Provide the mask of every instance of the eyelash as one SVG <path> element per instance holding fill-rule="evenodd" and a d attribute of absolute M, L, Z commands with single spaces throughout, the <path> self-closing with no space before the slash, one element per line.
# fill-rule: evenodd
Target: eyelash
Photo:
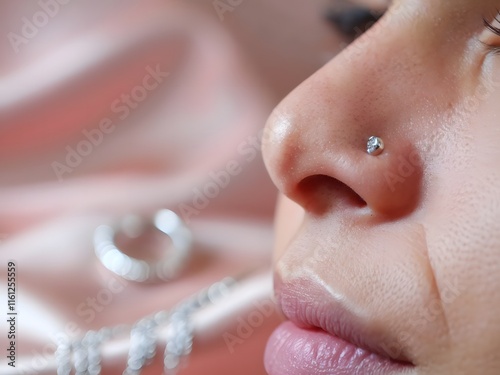
<path fill-rule="evenodd" d="M 327 21 L 331 24 L 346 37 L 352 40 L 354 40 L 365 32 L 379 20 L 383 15 L 383 13 L 377 13 L 370 9 L 358 7 L 342 10 L 335 10 L 331 9 L 326 12 L 324 16 Z M 483 17 L 483 22 L 485 27 L 494 34 L 500 36 L 500 27 L 495 26 L 492 22 L 496 21 L 500 23 L 500 10 L 497 10 L 497 14 L 493 20 L 491 21 Z M 500 55 L 500 46 L 490 45 L 486 46 L 494 53 Z"/>
<path fill-rule="evenodd" d="M 500 28 L 493 25 L 493 21 L 489 21 L 485 18 L 483 18 L 483 22 L 485 27 L 492 32 L 500 36 Z M 499 20 L 500 15 L 500 11 L 499 11 L 494 19 L 494 21 L 500 22 L 500 18 Z"/>
<path fill-rule="evenodd" d="M 494 26 L 493 23 L 495 21 L 500 22 L 500 11 L 497 10 L 497 14 L 494 19 L 490 21 L 484 17 L 483 18 L 483 23 L 487 30 L 488 30 L 498 36 L 500 36 L 500 27 Z M 495 54 L 499 54 L 500 56 L 500 46 L 486 43 L 484 43 L 488 49 L 489 50 Z"/>

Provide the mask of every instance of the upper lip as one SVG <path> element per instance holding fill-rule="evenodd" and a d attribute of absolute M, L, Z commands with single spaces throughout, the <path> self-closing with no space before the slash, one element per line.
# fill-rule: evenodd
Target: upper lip
<path fill-rule="evenodd" d="M 346 300 L 337 300 L 320 285 L 306 278 L 300 278 L 283 282 L 278 275 L 275 279 L 275 291 L 277 302 L 283 313 L 288 319 L 299 327 L 308 328 L 319 328 L 326 332 L 358 347 L 383 357 L 405 364 L 411 365 L 404 347 L 399 345 L 394 336 L 378 324 L 369 321 L 369 318 L 354 313 L 355 308 L 348 309 Z"/>

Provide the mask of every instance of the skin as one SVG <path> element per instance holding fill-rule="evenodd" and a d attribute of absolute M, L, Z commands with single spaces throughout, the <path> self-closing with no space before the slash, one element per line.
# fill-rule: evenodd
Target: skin
<path fill-rule="evenodd" d="M 289 95 L 275 110 L 268 122 L 264 139 L 264 158 L 272 179 L 284 197 L 279 205 L 276 222 L 275 272 L 277 282 L 293 283 L 302 278 L 314 280 L 332 298 L 337 298 L 358 311 L 367 325 L 380 334 L 380 343 L 391 350 L 394 357 L 404 358 L 415 365 L 413 374 L 498 374 L 500 370 L 500 216 L 500 131 L 498 125 L 500 90 L 500 58 L 484 45 L 500 46 L 500 37 L 484 28 L 482 16 L 493 20 L 499 1 L 456 0 L 400 0 L 391 6 L 382 20 Z M 382 156 L 369 156 L 365 150 L 366 139 L 373 134 L 384 139 L 386 148 Z"/>

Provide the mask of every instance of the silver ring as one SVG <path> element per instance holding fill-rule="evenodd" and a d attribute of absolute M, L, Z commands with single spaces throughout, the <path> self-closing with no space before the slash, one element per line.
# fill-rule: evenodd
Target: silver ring
<path fill-rule="evenodd" d="M 373 156 L 377 156 L 381 154 L 384 150 L 385 146 L 383 141 L 380 137 L 372 136 L 368 139 L 366 149 L 368 154 L 369 154 Z"/>
<path fill-rule="evenodd" d="M 150 262 L 132 257 L 126 254 L 116 246 L 115 241 L 116 234 L 121 231 L 129 237 L 137 237 L 142 234 L 148 223 L 136 216 L 128 216 L 115 226 L 101 225 L 94 231 L 94 247 L 96 256 L 107 269 L 126 280 L 138 282 L 146 282 L 162 280 L 167 281 L 176 277 L 184 267 L 189 257 L 192 244 L 192 234 L 178 215 L 171 210 L 163 209 L 155 214 L 152 223 L 156 229 L 170 237 L 172 244 L 166 251 L 166 255 L 156 262 Z"/>

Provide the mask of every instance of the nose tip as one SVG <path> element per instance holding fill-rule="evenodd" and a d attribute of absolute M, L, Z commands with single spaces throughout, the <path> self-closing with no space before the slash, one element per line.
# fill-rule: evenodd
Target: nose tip
<path fill-rule="evenodd" d="M 262 144 L 262 149 L 264 161 L 271 178 L 274 183 L 281 192 L 285 193 L 286 188 L 290 185 L 285 182 L 287 175 L 286 171 L 292 169 L 292 159 L 296 156 L 293 152 L 293 145 L 289 143 L 293 140 L 293 129 L 288 117 L 285 113 L 281 112 L 281 108 L 277 107 L 270 116 L 266 124 L 263 135 Z"/>
<path fill-rule="evenodd" d="M 418 153 L 409 141 L 398 135 L 391 135 L 387 128 L 380 134 L 368 134 L 367 126 L 357 127 L 341 127 L 320 125 L 316 126 L 305 117 L 288 110 L 286 106 L 280 106 L 273 113 L 267 122 L 263 146 L 263 151 L 266 165 L 273 181 L 282 193 L 299 204 L 307 211 L 319 214 L 335 209 L 346 209 L 373 214 L 396 216 L 402 216 L 415 209 L 419 200 L 422 174 L 422 164 Z M 384 143 L 385 148 L 382 153 L 370 154 L 367 150 L 367 143 L 371 136 L 378 136 Z"/>

